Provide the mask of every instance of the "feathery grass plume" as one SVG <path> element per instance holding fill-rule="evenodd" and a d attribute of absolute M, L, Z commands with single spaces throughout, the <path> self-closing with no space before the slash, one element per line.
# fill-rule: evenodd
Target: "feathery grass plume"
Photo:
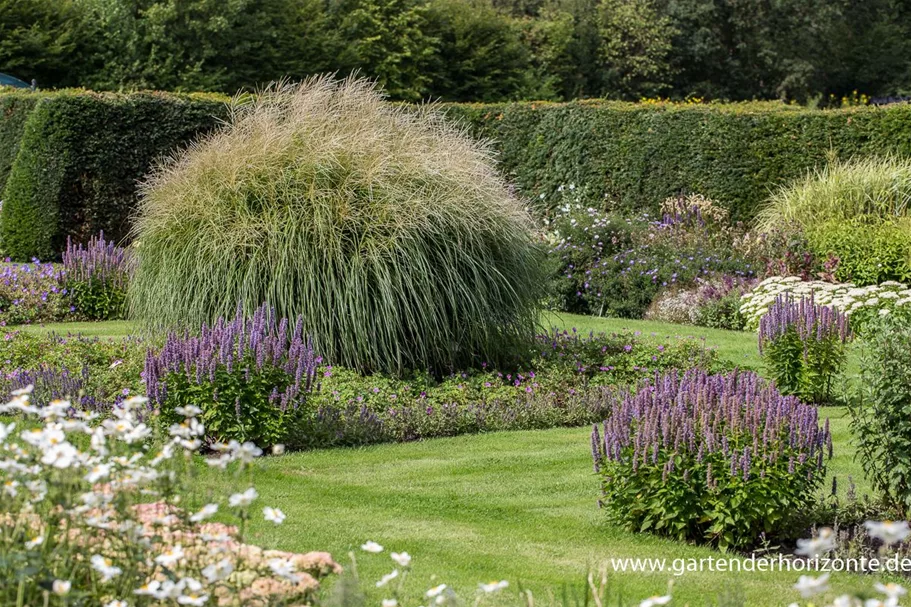
<path fill-rule="evenodd" d="M 135 228 L 138 266 L 130 292 L 132 314 L 152 328 L 192 327 L 233 315 L 238 305 L 246 316 L 266 302 L 282 317 L 301 318 L 317 352 L 331 361 L 367 372 L 378 370 L 396 373 L 412 368 L 446 369 L 481 361 L 502 363 L 533 338 L 544 275 L 529 216 L 496 173 L 491 150 L 427 106 L 417 108 L 387 103 L 371 81 L 320 77 L 297 84 L 275 85 L 258 95 L 236 98 L 226 128 L 196 143 L 154 171 L 144 188 Z"/>
<path fill-rule="evenodd" d="M 804 229 L 812 229 L 831 221 L 852 221 L 861 217 L 874 222 L 911 217 L 911 160 L 889 155 L 884 157 L 871 157 L 846 161 L 831 159 L 824 168 L 811 172 L 776 191 L 757 217 L 759 227 L 765 231 L 796 224 Z"/>
<path fill-rule="evenodd" d="M 892 280 L 901 281 L 911 280 L 911 159 L 889 155 L 844 161 L 831 158 L 827 166 L 776 190 L 757 217 L 759 230 L 768 233 L 779 231 L 789 234 L 801 233 L 805 236 L 814 255 L 821 259 L 830 258 L 835 262 L 835 277 L 841 282 L 852 282 L 861 286 Z"/>

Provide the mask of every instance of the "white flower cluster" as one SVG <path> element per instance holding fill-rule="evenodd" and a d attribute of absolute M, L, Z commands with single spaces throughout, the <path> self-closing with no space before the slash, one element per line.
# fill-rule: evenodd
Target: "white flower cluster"
<path fill-rule="evenodd" d="M 876 592 L 882 595 L 882 599 L 878 597 L 864 599 L 852 594 L 843 594 L 833 600 L 829 607 L 898 607 L 902 598 L 907 594 L 907 589 L 895 583 L 875 582 L 873 587 Z M 885 551 L 890 547 L 905 541 L 911 536 L 911 528 L 906 521 L 866 521 L 864 526 L 869 537 L 882 542 L 881 555 L 885 556 Z M 816 538 L 798 540 L 795 554 L 812 559 L 819 558 L 837 549 L 836 533 L 830 528 L 821 528 Z M 829 591 L 829 573 L 816 577 L 801 575 L 794 587 L 805 600 L 822 593 Z M 799 607 L 799 603 L 795 602 L 788 607 Z"/>
<path fill-rule="evenodd" d="M 859 288 L 852 283 L 832 283 L 821 281 L 803 281 L 797 276 L 784 277 L 776 276 L 763 280 L 753 290 L 742 297 L 740 310 L 746 319 L 746 327 L 750 330 L 758 330 L 759 321 L 778 296 L 789 294 L 796 298 L 813 296 L 815 303 L 837 308 L 849 316 L 860 314 L 864 316 L 886 315 L 898 308 L 911 306 L 911 288 L 904 284 L 891 281 Z"/>
<path fill-rule="evenodd" d="M 341 571 L 327 553 L 298 554 L 269 550 L 243 543 L 237 526 L 206 521 L 219 513 L 219 502 L 208 503 L 192 514 L 179 507 L 185 496 L 184 476 L 205 432 L 197 406 L 181 407 L 184 422 L 172 425 L 159 450 L 150 450 L 154 431 L 144 420 L 146 398 L 130 397 L 103 419 L 96 413 L 75 411 L 69 401 L 54 401 L 41 408 L 30 404 L 31 387 L 15 392 L 13 401 L 0 405 L 0 415 L 13 417 L 16 421 L 0 423 L 0 494 L 4 508 L 0 515 L 0 555 L 19 555 L 14 561 L 29 565 L 20 585 L 0 585 L 0 604 L 48 604 L 47 589 L 62 600 L 109 607 L 139 607 L 167 601 L 177 605 L 302 604 L 318 589 L 318 577 Z M 243 471 L 262 451 L 252 443 L 216 445 L 221 456 L 208 460 L 211 465 L 223 468 L 236 462 Z M 242 523 L 249 519 L 251 506 L 260 496 L 252 486 L 226 498 L 231 514 Z M 280 509 L 263 507 L 263 519 L 278 526 L 287 517 Z"/>

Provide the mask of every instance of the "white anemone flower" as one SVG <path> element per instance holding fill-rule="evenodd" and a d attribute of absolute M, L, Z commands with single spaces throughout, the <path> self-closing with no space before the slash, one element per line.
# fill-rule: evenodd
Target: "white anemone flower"
<path fill-rule="evenodd" d="M 268 561 L 268 565 L 271 571 L 277 576 L 288 580 L 296 584 L 299 580 L 299 578 L 295 573 L 295 566 L 290 559 L 279 558 L 275 558 Z"/>
<path fill-rule="evenodd" d="M 871 537 L 881 540 L 887 545 L 895 544 L 904 541 L 911 533 L 911 529 L 906 521 L 884 521 L 880 522 L 876 521 L 867 521 L 863 524 Z"/>
<path fill-rule="evenodd" d="M 898 598 L 907 594 L 907 589 L 898 584 L 891 582 L 885 584 L 878 582 L 874 584 L 874 588 L 878 591 L 884 594 L 889 598 Z"/>
<path fill-rule="evenodd" d="M 238 493 L 234 494 L 229 497 L 229 506 L 233 508 L 236 507 L 247 507 L 258 497 L 258 493 L 255 488 L 252 487 L 242 493 Z"/>
<path fill-rule="evenodd" d="M 826 527 L 819 530 L 817 537 L 810 539 L 800 539 L 796 542 L 798 547 L 795 553 L 802 556 L 813 558 L 829 552 L 835 549 L 837 545 L 835 534 L 831 528 Z"/>
<path fill-rule="evenodd" d="M 183 558 L 185 554 L 181 544 L 176 545 L 167 549 L 161 554 L 154 558 L 156 563 L 165 567 L 169 567 L 173 565 Z"/>
<path fill-rule="evenodd" d="M 394 599 L 383 599 L 381 603 L 381 607 L 396 607 L 398 606 L 398 602 L 397 600 L 393 598 Z"/>
<path fill-rule="evenodd" d="M 653 607 L 666 604 L 670 602 L 672 597 L 670 595 L 656 596 L 658 595 L 647 598 L 640 602 L 639 607 Z"/>
<path fill-rule="evenodd" d="M 102 577 L 101 582 L 105 583 L 122 574 L 122 569 L 114 565 L 111 559 L 105 557 L 99 554 L 96 554 L 92 556 L 90 561 L 92 566 Z"/>
<path fill-rule="evenodd" d="M 815 578 L 804 575 L 800 576 L 794 587 L 801 595 L 804 598 L 809 598 L 817 594 L 824 592 L 828 589 L 828 584 L 829 574 L 827 573 Z"/>
<path fill-rule="evenodd" d="M 402 567 L 408 567 L 412 561 L 412 557 L 406 552 L 401 553 L 397 553 L 393 552 L 390 556 L 391 556 L 392 560 Z"/>
<path fill-rule="evenodd" d="M 485 584 L 480 584 L 480 588 L 483 592 L 488 593 L 492 593 L 497 592 L 506 588 L 509 586 L 509 582 L 505 580 L 499 581 L 493 581 L 489 583 Z"/>
<path fill-rule="evenodd" d="M 286 517 L 286 516 L 280 509 L 269 507 L 265 507 L 263 510 L 263 514 L 266 521 L 272 522 L 277 525 L 282 524 Z"/>
<path fill-rule="evenodd" d="M 383 576 L 380 580 L 376 582 L 376 587 L 378 588 L 386 586 L 388 583 L 399 576 L 399 570 L 395 569 L 390 573 Z"/>
<path fill-rule="evenodd" d="M 219 508 L 219 504 L 215 503 L 211 503 L 206 505 L 200 510 L 188 518 L 190 521 L 197 523 L 207 519 L 215 515 Z"/>
<path fill-rule="evenodd" d="M 215 583 L 225 579 L 232 574 L 234 570 L 234 566 L 230 559 L 226 558 L 214 564 L 211 564 L 202 569 L 202 576 L 210 583 Z"/>
<path fill-rule="evenodd" d="M 52 592 L 59 596 L 66 596 L 70 592 L 72 585 L 71 581 L 65 580 L 55 579 L 52 583 Z"/>
<path fill-rule="evenodd" d="M 448 587 L 446 584 L 441 584 L 433 588 L 432 588 L 426 592 L 426 596 L 429 598 L 439 597 Z"/>
<path fill-rule="evenodd" d="M 383 547 L 379 544 L 373 541 L 366 541 L 361 547 L 362 550 L 371 553 L 379 553 L 383 551 Z"/>

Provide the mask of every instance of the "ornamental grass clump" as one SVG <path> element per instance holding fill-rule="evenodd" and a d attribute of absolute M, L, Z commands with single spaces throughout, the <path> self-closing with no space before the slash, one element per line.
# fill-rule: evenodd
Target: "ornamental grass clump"
<path fill-rule="evenodd" d="M 106 320 L 124 318 L 126 310 L 126 293 L 133 266 L 133 259 L 130 251 L 106 240 L 102 231 L 97 237 L 92 237 L 87 245 L 75 244 L 68 237 L 67 246 L 62 256 L 63 266 L 62 281 L 69 294 L 76 314 L 90 320 Z"/>
<path fill-rule="evenodd" d="M 208 430 L 207 437 L 219 440 L 246 440 L 269 446 L 278 443 L 284 435 L 290 418 L 296 414 L 313 384 L 316 369 L 321 359 L 315 356 L 311 342 L 303 333 L 303 320 L 299 317 L 293 325 L 267 306 L 260 306 L 249 319 L 239 310 L 233 319 L 219 318 L 212 326 L 204 325 L 198 335 L 171 333 L 159 352 L 150 351 L 147 357 L 144 376 L 150 401 L 160 408 L 160 419 L 165 425 L 179 420 L 181 407 L 199 405 L 202 409 L 200 416 Z"/>
<path fill-rule="evenodd" d="M 427 369 L 442 372 L 485 361 L 496 364 L 509 359 L 533 338 L 545 281 L 530 217 L 495 170 L 491 148 L 445 120 L 431 107 L 409 107 L 387 103 L 371 81 L 350 78 L 342 81 L 323 76 L 294 85 L 273 86 L 259 95 L 237 97 L 226 128 L 196 143 L 154 172 L 144 187 L 135 228 L 138 268 L 130 289 L 132 313 L 148 326 L 193 328 L 233 314 L 238 305 L 245 316 L 266 302 L 285 318 L 300 318 L 316 349 L 331 362 L 364 372 Z"/>
<path fill-rule="evenodd" d="M 821 260 L 833 255 L 838 261 L 834 277 L 841 282 L 853 282 L 862 287 L 891 280 L 905 282 L 911 280 L 911 159 L 890 155 L 845 161 L 833 160 L 824 167 L 778 189 L 758 215 L 760 231 L 769 232 L 779 230 L 789 235 L 791 240 L 806 238 L 811 252 Z"/>
<path fill-rule="evenodd" d="M 637 392 L 619 396 L 608 419 L 593 428 L 591 439 L 595 469 L 602 478 L 603 497 L 600 503 L 613 521 L 632 531 L 647 531 L 676 538 L 714 544 L 722 548 L 744 548 L 755 544 L 762 534 L 780 539 L 795 531 L 825 476 L 825 457 L 833 455 L 828 423 L 820 429 L 816 408 L 782 394 L 771 384 L 749 371 L 714 376 L 700 369 L 683 373 L 671 372 L 660 375 Z"/>
<path fill-rule="evenodd" d="M 830 404 L 832 400 L 833 384 L 843 371 L 847 357 L 845 345 L 851 337 L 851 330 L 846 314 L 833 307 L 816 304 L 813 297 L 796 300 L 789 295 L 779 296 L 759 322 L 759 348 L 770 374 L 783 394 L 796 395 L 805 401 L 820 404 Z"/>

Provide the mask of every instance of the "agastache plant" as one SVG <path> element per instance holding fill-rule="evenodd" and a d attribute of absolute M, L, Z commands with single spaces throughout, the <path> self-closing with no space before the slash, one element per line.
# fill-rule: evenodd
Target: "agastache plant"
<path fill-rule="evenodd" d="M 148 352 L 145 368 L 145 380 L 150 401 L 159 406 L 163 416 L 168 417 L 177 407 L 202 403 L 203 417 L 212 438 L 253 440 L 262 444 L 274 444 L 282 437 L 289 417 L 295 413 L 313 387 L 316 370 L 322 360 L 314 354 L 310 339 L 303 334 L 301 318 L 292 325 L 287 318 L 278 318 L 271 306 L 263 305 L 248 319 L 239 310 L 233 319 L 219 318 L 212 326 L 204 325 L 198 335 L 170 333 L 160 352 Z"/>
<path fill-rule="evenodd" d="M 87 245 L 73 243 L 68 237 L 67 245 L 62 257 L 63 265 L 63 279 L 72 299 L 75 312 L 91 320 L 105 320 L 124 317 L 125 312 L 126 290 L 135 265 L 130 250 L 117 246 L 114 242 L 106 241 L 103 232 L 96 237 L 92 237 Z"/>
<path fill-rule="evenodd" d="M 820 428 L 817 409 L 779 392 L 775 386 L 749 371 L 714 376 L 698 368 L 682 374 L 671 372 L 658 376 L 635 392 L 618 395 L 610 416 L 600 425 L 594 424 L 590 440 L 595 469 L 602 477 L 603 498 L 600 502 L 613 520 L 631 530 L 645 531 L 732 548 L 750 546 L 763 534 L 778 536 L 789 531 L 824 479 L 826 456 L 831 457 L 831 436 L 827 423 Z"/>
<path fill-rule="evenodd" d="M 805 401 L 817 403 L 830 403 L 832 399 L 832 383 L 843 370 L 846 360 L 845 344 L 851 339 L 852 334 L 847 315 L 835 307 L 816 304 L 813 297 L 796 300 L 789 294 L 778 296 L 760 322 L 759 333 L 759 349 L 778 387 L 783 393 L 796 395 Z"/>

